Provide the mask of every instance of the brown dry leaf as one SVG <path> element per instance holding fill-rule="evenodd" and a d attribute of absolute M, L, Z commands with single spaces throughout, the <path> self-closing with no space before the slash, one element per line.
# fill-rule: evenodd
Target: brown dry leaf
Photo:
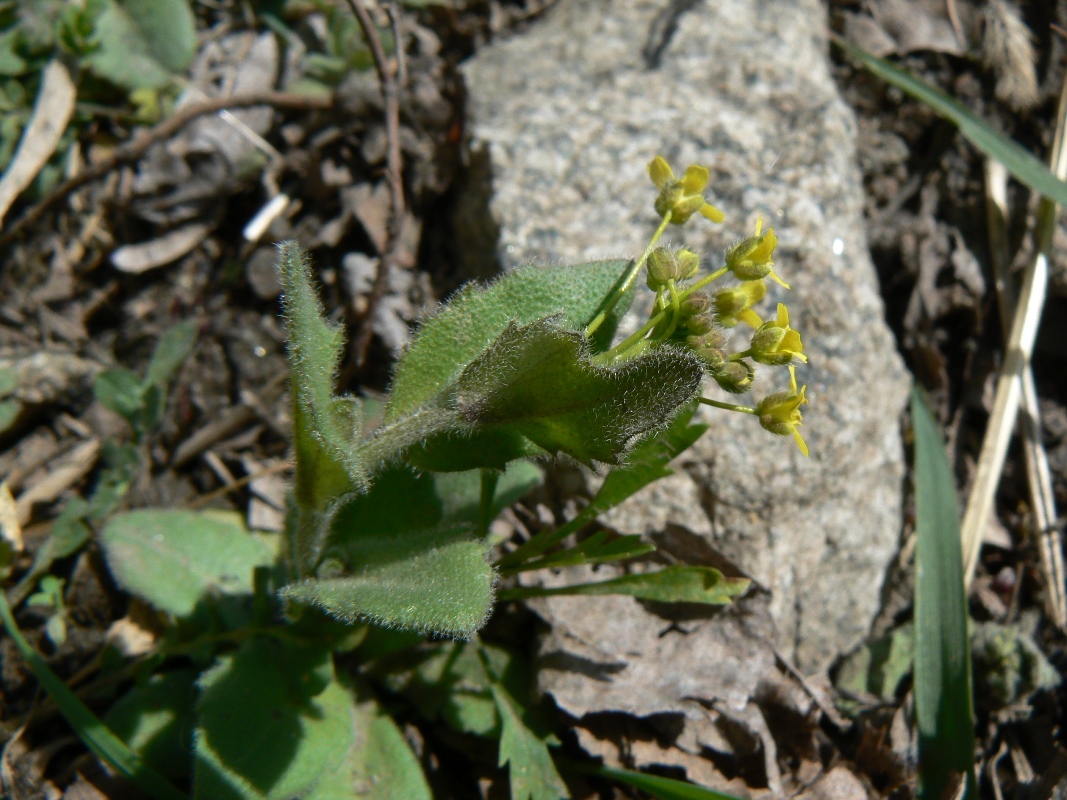
<path fill-rule="evenodd" d="M 201 221 L 178 228 L 147 242 L 119 247 L 112 254 L 111 259 L 113 266 L 125 273 L 139 274 L 170 263 L 188 254 L 202 242 L 214 227 Z"/>
<path fill-rule="evenodd" d="M 59 462 L 46 473 L 35 481 L 19 497 L 16 504 L 19 523 L 24 525 L 31 519 L 34 504 L 54 501 L 65 491 L 81 481 L 95 465 L 101 449 L 100 441 L 94 438 L 82 443 L 64 455 Z"/>
<path fill-rule="evenodd" d="M 967 43 L 959 40 L 948 12 L 944 0 L 872 0 L 866 5 L 870 13 L 850 13 L 846 15 L 845 36 L 850 42 L 879 57 L 904 54 L 917 50 L 931 50 L 961 56 L 966 55 Z M 955 5 L 960 17 L 968 21 L 974 16 L 974 11 L 966 0 L 956 0 Z"/>
<path fill-rule="evenodd" d="M 63 795 L 63 800 L 108 800 L 107 795 L 102 792 L 79 773 L 73 783 L 68 787 Z"/>
<path fill-rule="evenodd" d="M 834 768 L 820 778 L 805 791 L 797 796 L 797 800 L 865 800 L 869 795 L 867 788 L 859 778 L 843 766 L 839 766 Z"/>
<path fill-rule="evenodd" d="M 67 68 L 60 61 L 53 61 L 44 69 L 42 82 L 32 115 L 6 173 L 0 179 L 0 222 L 20 193 L 32 183 L 41 169 L 53 155 L 74 110 L 76 95 L 76 89 Z"/>

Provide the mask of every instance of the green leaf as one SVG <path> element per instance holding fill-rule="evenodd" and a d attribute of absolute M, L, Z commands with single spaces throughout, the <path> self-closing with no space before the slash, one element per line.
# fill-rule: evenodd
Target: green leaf
<path fill-rule="evenodd" d="M 458 292 L 438 314 L 425 322 L 409 348 L 398 360 L 387 411 L 387 421 L 395 420 L 430 401 L 454 383 L 465 368 L 498 338 L 512 322 L 523 325 L 545 317 L 561 314 L 560 326 L 572 329 L 583 328 L 625 271 L 628 261 L 612 260 L 562 267 L 523 267 L 513 271 L 486 287 L 470 285 Z M 604 348 L 632 298 L 632 292 L 620 302 L 603 328 L 608 339 L 592 342 L 597 351 Z"/>
<path fill-rule="evenodd" d="M 23 410 L 23 406 L 21 402 L 15 399 L 8 399 L 4 400 L 0 400 L 0 434 L 5 433 L 13 427 L 19 418 Z"/>
<path fill-rule="evenodd" d="M 295 493 L 298 504 L 311 511 L 321 511 L 338 498 L 355 491 L 365 491 L 371 480 L 358 449 L 362 428 L 362 410 L 359 400 L 353 397 L 336 397 L 333 393 L 338 367 L 344 348 L 344 334 L 341 328 L 326 321 L 311 278 L 307 254 L 294 242 L 285 242 L 280 249 L 280 275 L 284 293 L 283 306 L 288 328 L 288 344 L 294 394 L 294 440 L 297 462 Z"/>
<path fill-rule="evenodd" d="M 637 440 L 667 425 L 681 407 L 693 399 L 705 375 L 700 361 L 690 352 L 663 346 L 609 369 L 591 362 L 582 334 L 557 328 L 557 319 L 544 319 L 522 326 L 511 323 L 486 352 L 464 369 L 451 398 L 461 417 L 475 428 L 501 428 L 519 433 L 550 454 L 564 453 L 585 464 L 603 463 L 618 464 Z"/>
<path fill-rule="evenodd" d="M 199 719 L 196 740 L 194 797 L 206 800 L 343 800 L 360 797 L 429 799 L 429 792 L 419 766 L 396 726 L 369 700 L 356 703 L 350 691 L 337 680 L 327 651 L 298 647 L 264 639 L 250 639 L 233 654 L 223 657 L 201 680 L 202 695 L 197 707 Z"/>
<path fill-rule="evenodd" d="M 735 597 L 746 591 L 750 582 L 746 579 L 725 577 L 716 569 L 710 567 L 674 565 L 652 572 L 627 575 L 605 581 L 552 588 L 538 587 L 521 587 L 501 592 L 501 599 L 522 599 L 532 597 L 566 595 L 629 595 L 638 599 L 662 602 L 682 602 L 720 605 L 729 603 Z"/>
<path fill-rule="evenodd" d="M 152 676 L 143 683 L 135 685 L 112 706 L 105 718 L 105 723 L 155 770 L 168 779 L 179 779 L 189 775 L 192 766 L 190 751 L 195 723 L 193 710 L 197 695 L 198 670 L 192 669 L 179 669 Z"/>
<path fill-rule="evenodd" d="M 195 20 L 187 0 L 103 0 L 103 9 L 95 21 L 94 37 L 98 45 L 84 60 L 97 75 L 127 90 L 163 88 L 171 79 L 172 74 L 186 70 L 195 55 L 197 44 Z"/>
<path fill-rule="evenodd" d="M 198 603 L 219 594 L 239 595 L 252 593 L 252 574 L 255 566 L 269 566 L 273 560 L 271 548 L 264 542 L 248 533 L 239 515 L 215 512 L 197 512 L 181 510 L 140 510 L 117 515 L 103 528 L 100 540 L 109 568 L 117 583 L 124 589 L 148 602 L 159 610 L 182 617 L 192 614 Z"/>
<path fill-rule="evenodd" d="M 157 343 L 148 365 L 143 383 L 150 386 L 157 386 L 165 390 L 170 381 L 195 347 L 198 336 L 198 325 L 196 321 L 190 320 L 173 326 L 166 331 Z"/>
<path fill-rule="evenodd" d="M 489 686 L 501 723 L 501 732 L 498 763 L 501 767 L 508 765 L 512 800 L 558 800 L 569 797 L 570 793 L 553 763 L 546 740 L 536 735 L 523 721 L 520 709 L 504 688 L 495 682 Z"/>
<path fill-rule="evenodd" d="M 522 562 L 515 567 L 502 569 L 502 574 L 507 575 L 522 571 L 625 560 L 634 558 L 656 551 L 655 545 L 641 540 L 641 535 L 613 536 L 608 530 L 601 530 L 582 540 L 574 546 L 534 560 Z"/>
<path fill-rule="evenodd" d="M 511 568 L 527 559 L 545 552 L 592 521 L 599 515 L 620 504 L 641 489 L 658 479 L 674 473 L 666 465 L 694 443 L 709 427 L 704 424 L 690 424 L 697 407 L 695 403 L 680 412 L 665 430 L 637 445 L 630 453 L 625 464 L 612 469 L 591 502 L 572 520 L 556 530 L 547 530 L 533 537 L 498 563 L 503 568 Z"/>
<path fill-rule="evenodd" d="M 856 695 L 869 695 L 889 703 L 895 700 L 901 684 L 912 671 L 914 660 L 914 638 L 913 627 L 909 622 L 885 636 L 860 648 L 843 660 L 837 669 L 834 685 L 839 691 Z"/>
<path fill-rule="evenodd" d="M 953 774 L 967 776 L 968 787 L 974 787 L 974 723 L 972 707 L 970 657 L 956 489 L 939 430 L 917 389 L 913 389 L 911 407 L 915 440 L 916 548 L 915 621 L 915 665 L 914 690 L 919 752 L 920 798 L 939 798 L 950 785 Z"/>
<path fill-rule="evenodd" d="M 737 797 L 683 781 L 637 772 L 598 765 L 589 772 L 641 790 L 660 800 L 740 800 Z"/>
<path fill-rule="evenodd" d="M 0 591 L 0 619 L 16 647 L 73 730 L 92 752 L 143 791 L 157 800 L 184 800 L 186 796 L 150 767 L 105 725 L 64 683 L 25 639 L 16 625 L 6 598 Z"/>
<path fill-rule="evenodd" d="M 1022 183 L 1062 205 L 1067 205 L 1067 183 L 1054 176 L 1042 162 L 1011 139 L 995 130 L 987 123 L 972 114 L 964 106 L 935 87 L 882 59 L 876 57 L 849 43 L 841 37 L 833 36 L 835 43 L 877 76 L 928 105 L 937 113 L 955 124 L 963 135 L 980 151 L 999 162 Z"/>
<path fill-rule="evenodd" d="M 93 389 L 96 397 L 104 406 L 122 417 L 135 426 L 142 409 L 142 393 L 143 387 L 141 379 L 132 371 L 122 368 L 105 371 L 99 374 L 94 383 Z"/>
<path fill-rule="evenodd" d="M 486 543 L 470 538 L 469 527 L 404 533 L 396 538 L 357 537 L 348 542 L 345 551 L 358 573 L 349 577 L 312 580 L 282 588 L 281 594 L 289 600 L 318 606 L 334 616 L 348 621 L 367 620 L 380 625 L 431 632 L 468 639 L 481 627 L 491 610 L 493 599 L 493 572 L 486 560 Z"/>

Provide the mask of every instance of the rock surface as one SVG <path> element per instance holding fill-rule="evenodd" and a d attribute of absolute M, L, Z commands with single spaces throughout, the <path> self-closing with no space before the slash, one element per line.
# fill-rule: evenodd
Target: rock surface
<path fill-rule="evenodd" d="M 804 431 L 813 455 L 805 460 L 790 439 L 774 439 L 749 418 L 717 411 L 706 416 L 713 428 L 680 460 L 678 474 L 649 488 L 603 520 L 621 531 L 661 535 L 670 526 L 675 546 L 687 539 L 732 561 L 768 591 L 772 634 L 779 652 L 810 675 L 861 639 L 876 612 L 886 569 L 899 544 L 903 459 L 899 425 L 909 382 L 887 327 L 864 233 L 860 174 L 854 160 L 855 122 L 829 75 L 824 6 L 815 0 L 761 4 L 741 0 L 668 4 L 646 0 L 562 0 L 523 33 L 484 49 L 466 66 L 472 165 L 492 186 L 480 199 L 475 190 L 459 205 L 458 224 L 473 264 L 495 250 L 504 267 L 637 255 L 656 225 L 646 163 L 660 153 L 677 169 L 700 162 L 712 169 L 708 197 L 728 215 L 722 227 L 698 218 L 667 236 L 699 251 L 712 269 L 731 242 L 750 233 L 761 215 L 780 236 L 775 269 L 794 289 L 772 290 L 760 310 L 769 317 L 774 301 L 786 300 L 812 362 L 797 371 L 809 388 Z M 630 599 L 604 605 L 555 597 L 541 607 L 554 626 L 542 653 L 569 652 L 608 681 L 625 681 L 630 691 L 645 688 L 663 710 L 683 711 L 695 687 L 677 684 L 684 650 L 705 654 L 743 628 L 732 615 L 711 615 L 683 626 L 691 644 L 679 649 L 650 633 L 670 626 Z M 572 714 L 621 709 L 609 687 L 562 668 L 559 656 L 542 684 Z M 785 388 L 784 369 L 757 375 L 756 397 Z M 626 612 L 641 620 L 625 626 L 596 622 Z M 480 201 L 490 214 L 471 214 Z M 631 712 L 651 713 L 641 702 Z"/>

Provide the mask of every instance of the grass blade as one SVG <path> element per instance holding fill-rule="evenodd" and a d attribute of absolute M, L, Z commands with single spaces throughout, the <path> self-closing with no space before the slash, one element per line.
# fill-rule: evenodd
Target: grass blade
<path fill-rule="evenodd" d="M 1067 183 L 1055 177 L 1041 161 L 1008 137 L 996 131 L 946 94 L 887 61 L 876 57 L 849 43 L 840 37 L 834 36 L 833 41 L 852 57 L 873 73 L 915 98 L 927 104 L 939 114 L 954 123 L 965 137 L 980 151 L 1002 163 L 1018 180 L 1030 188 L 1062 205 L 1067 205 Z"/>
<path fill-rule="evenodd" d="M 0 592 L 0 618 L 19 651 L 41 684 L 52 698 L 72 728 L 91 751 L 114 768 L 136 786 L 157 800 L 187 800 L 186 796 L 146 764 L 119 739 L 60 679 L 20 633 L 6 599 Z"/>
<path fill-rule="evenodd" d="M 972 705 L 970 659 L 959 518 L 955 487 L 939 430 L 917 389 L 913 389 L 911 406 L 915 441 L 915 474 L 917 546 L 916 557 L 914 698 L 919 737 L 920 798 L 940 798 L 955 776 L 966 776 L 970 796 L 975 781 L 973 769 L 975 744 Z"/>
<path fill-rule="evenodd" d="M 694 784 L 679 780 L 638 772 L 601 766 L 590 771 L 597 775 L 639 789 L 660 800 L 739 800 L 735 796 L 713 790 Z"/>

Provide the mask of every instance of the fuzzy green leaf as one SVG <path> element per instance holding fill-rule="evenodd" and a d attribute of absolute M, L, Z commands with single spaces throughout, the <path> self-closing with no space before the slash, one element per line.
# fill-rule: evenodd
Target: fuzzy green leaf
<path fill-rule="evenodd" d="M 132 424 L 136 422 L 142 408 L 142 381 L 135 373 L 123 368 L 119 368 L 101 372 L 94 382 L 93 388 L 95 396 L 105 407 L 121 416 Z"/>
<path fill-rule="evenodd" d="M 487 546 L 483 541 L 471 539 L 469 527 L 458 528 L 413 532 L 390 538 L 353 537 L 346 545 L 344 552 L 357 573 L 348 577 L 311 580 L 283 588 L 280 594 L 290 600 L 317 606 L 334 616 L 349 621 L 362 619 L 386 626 L 432 632 L 468 639 L 481 627 L 491 610 L 493 599 L 493 572 L 486 560 Z"/>
<path fill-rule="evenodd" d="M 198 603 L 217 594 L 252 594 L 252 571 L 257 566 L 269 566 L 273 560 L 272 548 L 247 532 L 239 515 L 214 512 L 198 512 L 179 510 L 140 510 L 117 515 L 110 520 L 101 533 L 100 541 L 111 573 L 121 587 L 162 611 L 179 616 L 191 615 Z"/>
<path fill-rule="evenodd" d="M 522 587 L 501 592 L 501 599 L 522 599 L 532 597 L 564 595 L 629 595 L 638 599 L 661 602 L 679 602 L 721 605 L 729 603 L 747 589 L 750 582 L 746 579 L 725 577 L 716 569 L 710 567 L 674 565 L 652 572 L 626 575 L 605 581 L 552 588 L 538 587 Z"/>
<path fill-rule="evenodd" d="M 570 793 L 555 767 L 548 749 L 546 740 L 536 735 L 523 721 L 520 709 L 505 689 L 498 684 L 490 683 L 490 689 L 501 723 L 498 766 L 508 766 L 512 800 L 558 800 L 569 797 Z"/>
<path fill-rule="evenodd" d="M 915 437 L 916 547 L 914 701 L 919 740 L 920 798 L 938 798 L 950 787 L 952 773 L 968 776 L 968 785 L 973 785 L 974 748 L 975 744 L 967 618 L 956 489 L 939 430 L 917 389 L 913 389 L 911 407 Z"/>
<path fill-rule="evenodd" d="M 587 465 L 620 463 L 635 441 L 664 426 L 698 391 L 704 375 L 702 364 L 691 352 L 662 347 L 614 367 L 601 367 L 591 362 L 583 335 L 557 327 L 558 319 L 544 319 L 522 326 L 511 323 L 486 352 L 468 366 L 458 380 L 452 400 L 460 416 L 475 428 L 501 428 L 516 432 L 551 454 L 564 453 Z"/>
<path fill-rule="evenodd" d="M 197 39 L 194 16 L 187 0 L 101 0 L 102 10 L 95 20 L 94 37 L 97 46 L 84 59 L 97 75 L 128 90 L 162 88 L 171 80 L 172 74 L 186 70 L 196 53 Z"/>
<path fill-rule="evenodd" d="M 190 751 L 195 721 L 193 710 L 197 693 L 196 682 L 200 672 L 193 669 L 179 669 L 151 676 L 145 683 L 135 685 L 112 706 L 104 721 L 129 747 L 140 755 L 146 763 L 166 778 L 173 779 L 183 778 L 190 773 L 191 765 Z"/>
<path fill-rule="evenodd" d="M 496 340 L 512 322 L 523 325 L 545 317 L 560 314 L 562 327 L 577 329 L 584 327 L 623 274 L 629 262 L 614 260 L 560 267 L 522 266 L 486 287 L 469 285 L 456 294 L 439 313 L 425 322 L 409 348 L 398 360 L 387 411 L 387 420 L 394 420 L 430 401 L 454 383 L 465 368 Z M 632 291 L 618 304 L 592 344 L 595 350 L 603 349 L 611 335 L 632 299 Z"/>
<path fill-rule="evenodd" d="M 336 678 L 328 651 L 302 648 L 262 639 L 251 639 L 230 655 L 224 656 L 201 680 L 202 695 L 198 705 L 194 797 L 203 800 L 347 800 L 351 798 L 407 798 L 428 800 L 429 792 L 419 766 L 395 725 L 369 700 L 358 702 Z"/>
<path fill-rule="evenodd" d="M 312 282 L 307 254 L 294 242 L 285 242 L 280 249 L 280 277 L 284 292 L 283 306 L 288 328 L 288 344 L 294 394 L 294 442 L 298 467 L 296 472 L 295 493 L 297 502 L 306 509 L 320 511 L 345 494 L 366 489 L 370 476 L 358 449 L 362 428 L 362 408 L 356 397 L 335 397 L 333 391 L 344 346 L 344 333 L 340 326 L 325 321 L 322 307 Z"/>

